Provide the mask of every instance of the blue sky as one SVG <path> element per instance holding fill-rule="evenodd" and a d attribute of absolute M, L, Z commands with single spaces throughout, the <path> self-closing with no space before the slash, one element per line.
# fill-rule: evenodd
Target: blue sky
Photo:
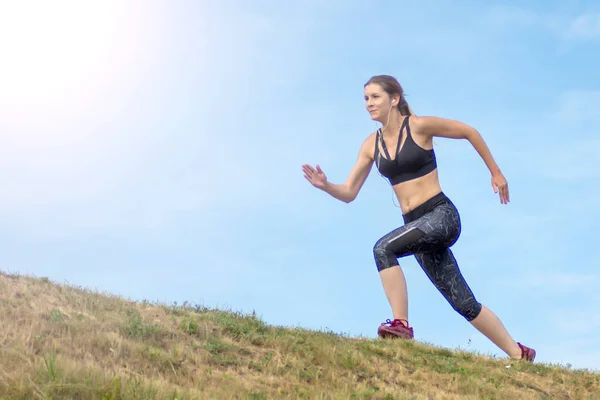
<path fill-rule="evenodd" d="M 346 205 L 313 188 L 302 176 L 301 163 L 320 164 L 332 183 L 343 183 L 355 161 L 362 141 L 377 127 L 364 110 L 362 86 L 372 74 L 396 75 L 415 113 L 461 120 L 479 129 L 510 184 L 511 204 L 502 206 L 491 188 L 489 172 L 468 141 L 435 140 L 442 188 L 460 210 L 464 231 L 452 251 L 477 298 L 499 316 L 515 339 L 537 349 L 538 360 L 600 370 L 600 256 L 596 251 L 600 169 L 595 163 L 600 147 L 600 79 L 597 74 L 600 50 L 600 6 L 592 1 L 483 2 L 467 1 L 292 1 L 238 1 L 122 2 L 114 0 L 93 4 L 70 1 L 49 5 L 22 3 L 0 4 L 0 47 L 5 55 L 0 66 L 0 234 L 0 267 L 3 271 L 48 277 L 57 282 L 84 286 L 136 300 L 195 303 L 248 312 L 255 310 L 268 324 L 324 329 L 355 336 L 376 337 L 377 326 L 391 315 L 373 259 L 372 248 L 376 240 L 403 222 L 388 184 L 374 169 L 355 202 Z M 450 308 L 411 256 L 400 260 L 409 284 L 409 319 L 418 341 L 505 357 L 503 353 Z"/>

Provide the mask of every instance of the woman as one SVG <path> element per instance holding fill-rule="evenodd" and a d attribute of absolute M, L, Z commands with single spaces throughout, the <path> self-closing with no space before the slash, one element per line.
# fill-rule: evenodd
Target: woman
<path fill-rule="evenodd" d="M 360 148 L 358 159 L 345 184 L 330 183 L 318 164 L 315 168 L 306 164 L 302 166 L 305 178 L 315 187 L 321 189 L 335 198 L 348 203 L 356 198 L 368 175 L 374 162 L 382 176 L 388 179 L 400 204 L 405 224 L 379 239 L 374 247 L 374 257 L 394 318 L 383 323 L 378 330 L 379 337 L 414 338 L 413 328 L 408 325 L 408 307 L 406 281 L 397 259 L 412 254 L 432 282 L 454 309 L 507 354 L 511 358 L 533 361 L 536 354 L 535 350 L 514 341 L 496 315 L 477 301 L 462 275 L 450 248 L 460 236 L 461 227 L 459 214 L 455 206 L 441 190 L 432 140 L 436 137 L 467 139 L 479 154 L 491 172 L 491 184 L 503 205 L 510 201 L 507 182 L 478 131 L 462 122 L 435 117 L 418 117 L 413 114 L 404 97 L 403 89 L 395 78 L 385 75 L 373 76 L 364 86 L 364 98 L 371 118 L 384 126 L 367 137 Z"/>

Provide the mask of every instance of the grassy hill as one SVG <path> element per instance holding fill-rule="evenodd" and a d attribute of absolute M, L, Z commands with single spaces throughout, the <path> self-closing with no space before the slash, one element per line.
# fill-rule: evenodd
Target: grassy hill
<path fill-rule="evenodd" d="M 255 316 L 183 305 L 179 306 L 128 301 L 122 298 L 66 285 L 54 284 L 47 279 L 0 274 L 0 399 L 364 399 L 600 399 L 600 374 L 520 361 L 497 360 L 467 352 L 451 351 L 411 341 L 350 338 L 330 333 L 268 326 Z"/>

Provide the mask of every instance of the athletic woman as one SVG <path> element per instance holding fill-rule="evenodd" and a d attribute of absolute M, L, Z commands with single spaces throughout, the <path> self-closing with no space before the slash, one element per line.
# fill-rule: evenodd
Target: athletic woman
<path fill-rule="evenodd" d="M 387 75 L 379 75 L 371 78 L 364 86 L 364 97 L 367 110 L 373 120 L 381 123 L 382 127 L 368 136 L 361 146 L 357 161 L 344 184 L 330 183 L 318 164 L 315 168 L 305 163 L 302 167 L 305 178 L 315 187 L 322 190 L 337 199 L 349 203 L 355 199 L 368 176 L 374 162 L 381 175 L 389 181 L 399 202 L 405 224 L 377 240 L 373 250 L 375 262 L 393 314 L 393 320 L 388 319 L 378 327 L 378 335 L 383 338 L 395 338 L 414 339 L 414 330 L 408 323 L 408 306 L 406 280 L 398 262 L 398 258 L 413 255 L 430 280 L 454 309 L 511 358 L 533 361 L 536 355 L 535 350 L 514 341 L 497 316 L 477 300 L 462 275 L 450 248 L 460 236 L 461 224 L 457 208 L 443 192 L 440 186 L 435 154 L 433 148 L 433 138 L 438 137 L 468 140 L 481 157 L 491 173 L 491 182 L 493 190 L 498 193 L 501 204 L 506 204 L 510 201 L 507 181 L 492 156 L 480 133 L 475 129 L 461 122 L 437 117 L 419 117 L 414 115 L 405 98 L 403 89 L 395 78 Z"/>

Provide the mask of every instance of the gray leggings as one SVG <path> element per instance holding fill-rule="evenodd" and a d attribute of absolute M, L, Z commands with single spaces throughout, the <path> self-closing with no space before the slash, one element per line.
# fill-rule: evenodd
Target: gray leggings
<path fill-rule="evenodd" d="M 399 265 L 398 258 L 413 254 L 417 261 L 432 282 L 454 309 L 467 320 L 471 321 L 479 315 L 482 307 L 475 297 L 462 275 L 450 247 L 454 244 L 460 235 L 461 228 L 460 217 L 458 211 L 452 202 L 444 194 L 440 193 L 408 213 L 404 215 L 405 225 L 392 231 L 377 241 L 374 247 L 374 255 L 377 268 L 381 271 L 387 268 Z"/>

